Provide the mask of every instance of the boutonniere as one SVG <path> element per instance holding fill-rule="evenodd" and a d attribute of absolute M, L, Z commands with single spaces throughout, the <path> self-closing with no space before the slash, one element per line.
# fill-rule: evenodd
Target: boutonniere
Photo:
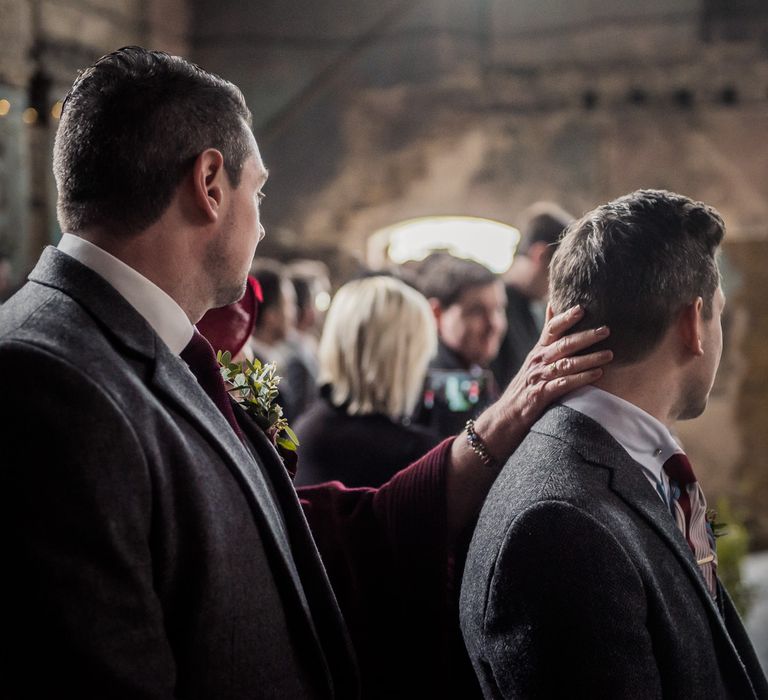
<path fill-rule="evenodd" d="M 706 521 L 711 530 L 713 537 L 717 539 L 727 534 L 727 523 L 717 522 L 717 513 L 715 509 L 708 509 L 706 512 Z"/>
<path fill-rule="evenodd" d="M 252 418 L 265 433 L 275 446 L 294 453 L 299 445 L 298 438 L 284 417 L 282 407 L 275 402 L 278 392 L 278 386 L 281 378 L 276 373 L 275 363 L 261 363 L 257 358 L 252 361 L 246 359 L 239 363 L 232 361 L 230 352 L 218 351 L 217 357 L 222 377 L 228 385 L 228 392 Z"/>

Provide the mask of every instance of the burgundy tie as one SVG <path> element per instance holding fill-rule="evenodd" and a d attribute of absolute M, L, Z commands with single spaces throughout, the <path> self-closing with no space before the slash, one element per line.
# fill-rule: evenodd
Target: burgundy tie
<path fill-rule="evenodd" d="M 695 476 L 691 465 L 686 455 L 681 453 L 675 453 L 662 466 L 669 477 L 671 485 L 678 487 L 673 492 L 674 498 L 673 513 L 678 527 L 685 537 L 696 559 L 711 595 L 715 598 L 716 590 L 716 569 L 717 561 L 714 544 L 714 538 L 706 518 L 707 507 L 703 492 Z"/>
<path fill-rule="evenodd" d="M 239 438 L 243 441 L 243 435 L 235 417 L 234 411 L 223 381 L 213 348 L 207 340 L 195 329 L 193 337 L 179 355 L 186 362 L 200 385 L 229 423 Z"/>

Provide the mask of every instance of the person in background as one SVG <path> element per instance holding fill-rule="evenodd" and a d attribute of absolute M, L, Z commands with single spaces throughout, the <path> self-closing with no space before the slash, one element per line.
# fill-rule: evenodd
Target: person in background
<path fill-rule="evenodd" d="M 435 322 L 427 300 L 417 291 L 393 277 L 373 276 L 346 283 L 336 294 L 329 310 L 319 345 L 321 397 L 297 422 L 295 428 L 301 444 L 301 460 L 295 483 L 302 485 L 338 480 L 349 486 L 379 486 L 436 444 L 439 438 L 424 427 L 410 424 L 410 418 L 421 395 L 427 365 L 436 348 Z"/>
<path fill-rule="evenodd" d="M 437 354 L 430 362 L 421 405 L 416 409 L 415 420 L 442 437 L 458 433 L 463 429 L 468 419 L 475 417 L 498 397 L 499 391 L 493 376 L 487 369 L 491 360 L 495 358 L 506 327 L 504 287 L 499 277 L 480 263 L 439 252 L 427 257 L 420 266 L 417 281 L 420 290 L 428 300 L 436 321 L 438 340 Z"/>
<path fill-rule="evenodd" d="M 503 276 L 507 298 L 506 309 L 507 327 L 497 355 L 489 365 L 499 386 L 504 388 L 520 368 L 528 353 L 537 341 L 543 324 L 543 309 L 547 294 L 549 275 L 549 265 L 558 240 L 567 226 L 573 221 L 573 217 L 558 205 L 550 202 L 539 202 L 528 207 L 523 214 L 523 224 L 521 228 L 521 237 L 511 266 Z"/>
<path fill-rule="evenodd" d="M 281 385 L 291 398 L 293 416 L 294 420 L 304 413 L 317 397 L 318 354 L 318 345 L 315 333 L 318 321 L 313 284 L 313 280 L 305 275 L 291 272 L 290 278 L 295 294 L 297 312 L 294 325 L 289 331 L 280 349 L 283 360 Z"/>
<path fill-rule="evenodd" d="M 251 274 L 259 283 L 263 299 L 260 304 L 253 332 L 251 345 L 256 357 L 263 362 L 278 362 L 282 359 L 280 347 L 287 337 L 296 320 L 297 312 L 295 291 L 283 265 L 274 260 L 259 257 L 251 267 Z"/>
<path fill-rule="evenodd" d="M 289 360 L 287 340 L 295 323 L 297 315 L 296 298 L 294 288 L 283 264 L 272 259 L 260 258 L 252 264 L 251 273 L 261 287 L 263 301 L 259 306 L 249 346 L 255 357 L 263 363 L 275 363 L 279 375 L 285 376 Z M 297 403 L 290 383 L 281 381 L 279 389 L 279 401 L 283 408 L 284 414 L 289 420 L 294 420 L 297 414 Z"/>

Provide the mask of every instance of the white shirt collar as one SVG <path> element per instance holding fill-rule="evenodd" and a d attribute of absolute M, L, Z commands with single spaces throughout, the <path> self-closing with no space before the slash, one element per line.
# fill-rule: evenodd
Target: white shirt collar
<path fill-rule="evenodd" d="M 615 395 L 593 386 L 585 386 L 569 394 L 560 401 L 561 404 L 580 412 L 596 421 L 627 451 L 632 458 L 652 474 L 658 484 L 666 485 L 667 481 L 666 475 L 663 471 L 663 464 L 673 454 L 683 452 L 667 427 L 657 419 L 633 404 Z"/>
<path fill-rule="evenodd" d="M 173 353 L 177 355 L 182 351 L 192 337 L 194 329 L 186 314 L 174 299 L 152 282 L 124 262 L 92 243 L 76 235 L 65 233 L 62 237 L 58 248 L 101 276 L 123 296 L 150 325 Z"/>

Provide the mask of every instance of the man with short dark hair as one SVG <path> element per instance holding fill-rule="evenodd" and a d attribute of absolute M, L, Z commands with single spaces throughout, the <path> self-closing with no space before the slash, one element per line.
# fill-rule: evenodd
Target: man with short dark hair
<path fill-rule="evenodd" d="M 606 355 L 574 358 L 573 371 L 552 371 L 546 364 L 591 344 L 599 336 L 587 332 L 552 342 L 580 317 L 577 309 L 555 321 L 516 388 L 499 407 L 478 418 L 473 445 L 465 438 L 447 441 L 378 490 L 350 490 L 335 482 L 303 492 L 301 505 L 274 444 L 275 407 L 269 387 L 262 385 L 257 415 L 248 414 L 228 396 L 213 349 L 194 326 L 206 311 L 241 298 L 257 243 L 263 237 L 259 206 L 267 174 L 250 128 L 250 116 L 238 88 L 177 57 L 129 46 L 104 57 L 78 77 L 64 103 L 54 150 L 60 222 L 65 231 L 58 248 L 47 247 L 24 287 L 0 308 L 0 418 L 3 578 L 3 693 L 10 698 L 354 698 L 359 696 L 358 670 L 343 617 L 304 515 L 323 543 L 369 684 L 388 660 L 376 653 L 405 620 L 412 625 L 396 650 L 404 655 L 392 684 L 405 686 L 409 667 L 439 669 L 443 594 L 449 581 L 448 554 L 454 535 L 474 516 L 495 472 L 482 466 L 478 443 L 491 454 L 508 454 L 546 401 L 597 377 Z M 366 623 L 374 616 L 392 626 L 370 634 Z M 423 683 L 434 687 L 434 673 L 427 671 Z"/>
<path fill-rule="evenodd" d="M 595 385 L 574 391 L 545 413 L 501 472 L 485 503 L 468 554 L 461 595 L 462 629 L 473 664 L 487 698 L 768 698 L 768 685 L 735 608 L 716 576 L 717 557 L 704 494 L 671 431 L 676 421 L 698 416 L 705 408 L 722 350 L 721 316 L 724 300 L 715 257 L 724 233 L 723 221 L 713 208 L 667 191 L 637 191 L 594 210 L 569 228 L 551 263 L 550 312 L 576 302 L 585 308 L 584 327 L 610 325 L 614 362 Z"/>
<path fill-rule="evenodd" d="M 496 355 L 506 326 L 504 314 L 505 298 L 503 285 L 498 275 L 476 261 L 456 257 L 440 252 L 432 255 L 423 262 L 419 272 L 419 288 L 430 303 L 437 323 L 438 349 L 435 358 L 430 362 L 425 393 L 425 404 L 417 413 L 417 421 L 429 427 L 440 436 L 445 437 L 461 431 L 467 420 L 474 417 L 499 397 L 498 387 L 487 367 Z"/>
<path fill-rule="evenodd" d="M 549 202 L 537 202 L 524 211 L 520 240 L 510 267 L 503 276 L 507 298 L 506 309 L 507 327 L 496 357 L 491 363 L 490 367 L 500 387 L 505 387 L 522 365 L 528 353 L 535 344 L 541 331 L 544 303 L 546 299 L 549 279 L 549 265 L 557 243 L 565 228 L 573 221 L 573 217 L 556 204 Z"/>

